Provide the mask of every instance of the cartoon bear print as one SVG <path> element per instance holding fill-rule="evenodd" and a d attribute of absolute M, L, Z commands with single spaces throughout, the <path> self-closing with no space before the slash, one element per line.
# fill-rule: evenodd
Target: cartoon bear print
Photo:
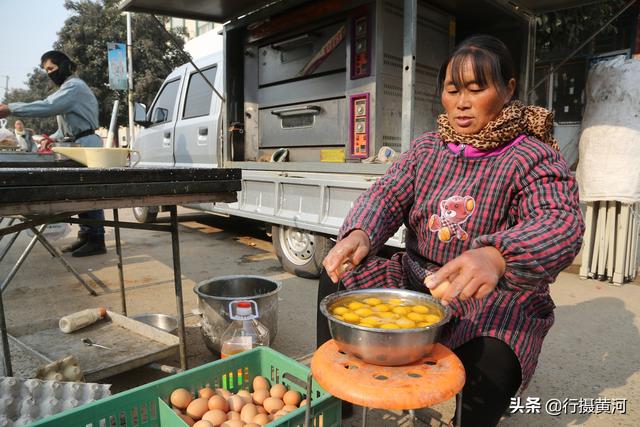
<path fill-rule="evenodd" d="M 473 213 L 475 209 L 475 200 L 470 196 L 458 196 L 456 195 L 441 201 L 440 205 L 441 211 L 441 216 L 434 214 L 430 217 L 428 224 L 430 231 L 438 233 L 439 240 L 443 242 L 450 242 L 454 235 L 460 240 L 464 241 L 468 239 L 468 234 L 461 226 Z"/>

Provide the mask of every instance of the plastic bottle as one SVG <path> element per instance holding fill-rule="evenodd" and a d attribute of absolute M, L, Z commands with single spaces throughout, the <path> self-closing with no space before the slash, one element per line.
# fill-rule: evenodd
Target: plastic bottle
<path fill-rule="evenodd" d="M 232 320 L 232 322 L 223 333 L 221 339 L 221 357 L 224 358 L 253 348 L 262 345 L 268 346 L 270 342 L 269 330 L 257 320 L 259 316 L 257 305 L 253 300 L 238 300 L 232 301 L 229 305 L 229 315 Z"/>
<path fill-rule="evenodd" d="M 62 317 L 59 321 L 59 327 L 62 332 L 66 333 L 70 333 L 81 328 L 88 326 L 94 323 L 105 316 L 107 312 L 105 307 L 98 308 L 88 309 Z"/>

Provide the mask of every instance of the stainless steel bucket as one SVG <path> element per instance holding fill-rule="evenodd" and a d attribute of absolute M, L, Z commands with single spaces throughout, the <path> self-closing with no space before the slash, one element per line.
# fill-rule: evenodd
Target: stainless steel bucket
<path fill-rule="evenodd" d="M 231 322 L 229 315 L 229 302 L 239 299 L 246 299 L 255 301 L 258 307 L 259 321 L 269 329 L 271 343 L 275 338 L 277 330 L 278 293 L 282 287 L 281 283 L 259 276 L 233 275 L 213 278 L 200 282 L 193 288 L 198 297 L 198 304 L 201 314 L 201 329 L 205 343 L 212 352 L 219 353 L 221 348 L 220 338 Z"/>

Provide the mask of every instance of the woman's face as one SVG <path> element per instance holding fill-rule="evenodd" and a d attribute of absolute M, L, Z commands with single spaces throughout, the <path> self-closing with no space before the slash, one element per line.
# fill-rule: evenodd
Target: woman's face
<path fill-rule="evenodd" d="M 476 134 L 500 113 L 505 104 L 511 100 L 515 89 L 515 80 L 511 79 L 507 85 L 507 90 L 501 93 L 492 82 L 483 87 L 476 80 L 471 63 L 467 60 L 463 66 L 462 74 L 464 86 L 459 88 L 454 85 L 451 73 L 451 64 L 447 67 L 444 84 L 444 90 L 442 94 L 442 103 L 449 121 L 454 130 L 460 134 Z"/>
<path fill-rule="evenodd" d="M 16 121 L 14 124 L 14 126 L 15 130 L 20 131 L 22 131 L 24 128 L 23 123 L 20 121 Z"/>

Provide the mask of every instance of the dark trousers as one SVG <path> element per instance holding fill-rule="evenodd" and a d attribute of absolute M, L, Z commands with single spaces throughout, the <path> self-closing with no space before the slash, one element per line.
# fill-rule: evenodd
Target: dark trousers
<path fill-rule="evenodd" d="M 513 350 L 503 341 L 490 337 L 476 337 L 452 351 L 460 358 L 465 368 L 466 378 L 462 398 L 462 427 L 487 427 L 496 426 L 502 416 L 509 407 L 511 397 L 515 396 L 521 384 L 521 371 L 519 362 Z M 318 306 L 324 297 L 345 288 L 342 283 L 334 284 L 323 270 L 320 278 L 317 297 Z M 317 309 L 317 343 L 318 347 L 331 338 L 327 318 Z"/>
<path fill-rule="evenodd" d="M 103 225 L 96 226 L 90 225 L 80 224 L 80 234 L 89 237 L 103 237 L 105 233 Z M 94 211 L 89 211 L 78 214 L 78 218 L 85 219 L 104 220 L 104 210 L 92 210 Z"/>

